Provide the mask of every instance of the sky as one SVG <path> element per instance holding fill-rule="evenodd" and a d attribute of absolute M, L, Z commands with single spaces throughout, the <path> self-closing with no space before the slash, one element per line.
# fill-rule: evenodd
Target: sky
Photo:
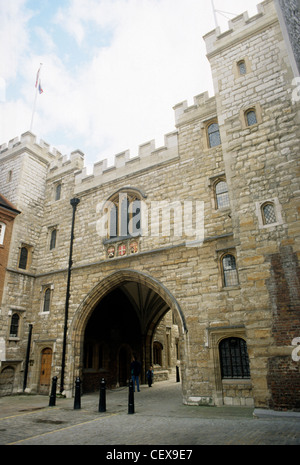
<path fill-rule="evenodd" d="M 245 11 L 251 16 L 256 15 L 258 0 L 36 0 L 0 0 L 0 144 L 5 143 L 31 129 L 36 136 L 66 155 L 79 148 L 85 155 L 85 164 L 90 172 L 97 161 L 108 159 L 108 166 L 113 164 L 115 155 L 129 149 L 131 157 L 138 156 L 138 146 L 154 139 L 156 148 L 164 146 L 164 135 L 175 130 L 174 105 L 186 100 L 192 106 L 194 96 L 206 91 L 213 95 L 212 79 L 203 36 L 216 27 L 212 6 L 214 4 L 218 24 L 222 31 L 228 30 L 228 20 Z M 42 93 L 36 93 L 35 82 L 40 63 L 42 63 L 40 74 Z"/>

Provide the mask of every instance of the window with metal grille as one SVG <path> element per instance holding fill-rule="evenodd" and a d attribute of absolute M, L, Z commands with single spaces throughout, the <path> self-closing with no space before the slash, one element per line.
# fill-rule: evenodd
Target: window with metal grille
<path fill-rule="evenodd" d="M 19 268 L 22 269 L 26 270 L 27 266 L 28 256 L 28 251 L 27 247 L 22 247 L 20 252 L 19 263 Z"/>
<path fill-rule="evenodd" d="M 250 378 L 250 370 L 248 354 L 246 341 L 240 338 L 234 337 L 228 338 L 222 340 L 219 345 L 220 362 L 221 370 L 221 375 L 223 379 L 246 378 Z"/>
<path fill-rule="evenodd" d="M 19 320 L 20 318 L 18 314 L 13 314 L 12 316 L 10 330 L 10 336 L 12 337 L 16 337 L 18 336 L 19 324 Z"/>
<path fill-rule="evenodd" d="M 238 278 L 236 266 L 236 261 L 234 255 L 230 254 L 226 254 L 222 259 L 223 276 L 224 286 L 225 287 L 231 286 L 238 285 Z"/>
<path fill-rule="evenodd" d="M 263 220 L 264 224 L 270 224 L 275 223 L 277 222 L 274 204 L 270 203 L 268 203 L 262 206 L 262 212 Z"/>
<path fill-rule="evenodd" d="M 50 288 L 47 288 L 44 293 L 44 299 L 43 312 L 49 312 L 50 310 L 50 304 L 51 292 Z"/>
<path fill-rule="evenodd" d="M 230 205 L 229 200 L 228 190 L 227 183 L 224 181 L 219 181 L 215 186 L 216 199 L 217 207 L 218 208 L 228 207 Z"/>
<path fill-rule="evenodd" d="M 220 136 L 219 127 L 217 123 L 213 123 L 208 126 L 207 130 L 209 143 L 209 147 L 213 147 L 217 146 L 221 144 L 221 140 Z"/>
<path fill-rule="evenodd" d="M 248 126 L 251 126 L 257 124 L 257 121 L 256 112 L 252 109 L 246 112 L 246 121 Z"/>

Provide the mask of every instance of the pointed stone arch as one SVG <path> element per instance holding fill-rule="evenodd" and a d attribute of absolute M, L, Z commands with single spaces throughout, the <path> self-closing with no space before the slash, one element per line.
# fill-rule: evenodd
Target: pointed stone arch
<path fill-rule="evenodd" d="M 149 275 L 143 272 L 139 272 L 129 269 L 122 269 L 114 272 L 101 280 L 86 296 L 79 306 L 74 316 L 69 329 L 69 340 L 70 358 L 73 362 L 73 367 L 70 366 L 70 379 L 81 375 L 82 369 L 82 356 L 83 350 L 85 329 L 88 322 L 96 307 L 102 299 L 118 288 L 122 287 L 123 291 L 129 293 L 128 297 L 132 299 L 132 305 L 138 306 L 140 312 L 139 316 L 141 323 L 144 336 L 148 344 L 151 339 L 154 329 L 167 311 L 171 309 L 175 316 L 179 331 L 180 338 L 184 343 L 188 331 L 185 318 L 182 310 L 179 304 L 173 295 L 161 282 Z M 137 299 L 141 299 L 138 305 Z"/>

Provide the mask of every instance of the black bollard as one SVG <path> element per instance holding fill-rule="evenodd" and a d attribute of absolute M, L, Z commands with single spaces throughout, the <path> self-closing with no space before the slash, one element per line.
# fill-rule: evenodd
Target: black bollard
<path fill-rule="evenodd" d="M 133 382 L 132 378 L 129 382 L 129 389 L 128 406 L 128 414 L 134 414 L 134 397 Z"/>
<path fill-rule="evenodd" d="M 106 412 L 106 383 L 103 377 L 100 384 L 100 393 L 99 408 L 98 412 Z"/>
<path fill-rule="evenodd" d="M 176 366 L 176 382 L 180 382 L 179 368 L 180 367 Z"/>
<path fill-rule="evenodd" d="M 56 390 L 57 382 L 57 378 L 56 376 L 52 378 L 52 385 L 50 397 L 49 402 L 49 407 L 54 406 L 55 406 L 56 400 Z"/>
<path fill-rule="evenodd" d="M 80 389 L 81 389 L 80 386 L 81 382 L 79 377 L 77 377 L 75 383 L 75 390 L 74 405 L 74 409 L 81 409 L 81 401 L 80 394 L 81 396 Z"/>

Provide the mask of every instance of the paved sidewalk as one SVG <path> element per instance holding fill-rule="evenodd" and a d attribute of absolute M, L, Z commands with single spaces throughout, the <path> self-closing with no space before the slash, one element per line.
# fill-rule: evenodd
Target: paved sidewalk
<path fill-rule="evenodd" d="M 45 396 L 24 395 L 0 398 L 0 444 L 21 445 L 98 445 L 115 446 L 120 445 L 153 446 L 166 445 L 183 448 L 200 445 L 300 445 L 300 414 L 288 415 L 267 413 L 263 411 L 255 411 L 251 408 L 227 407 L 205 407 L 187 406 L 182 404 L 181 385 L 171 380 L 153 384 L 151 388 L 145 385 L 141 386 L 141 392 L 134 395 L 135 414 L 128 414 L 128 389 L 106 390 L 106 412 L 102 413 L 98 412 L 99 394 L 83 395 L 81 399 L 81 410 L 74 410 L 74 399 L 56 398 L 56 407 L 49 407 L 49 398 Z"/>

